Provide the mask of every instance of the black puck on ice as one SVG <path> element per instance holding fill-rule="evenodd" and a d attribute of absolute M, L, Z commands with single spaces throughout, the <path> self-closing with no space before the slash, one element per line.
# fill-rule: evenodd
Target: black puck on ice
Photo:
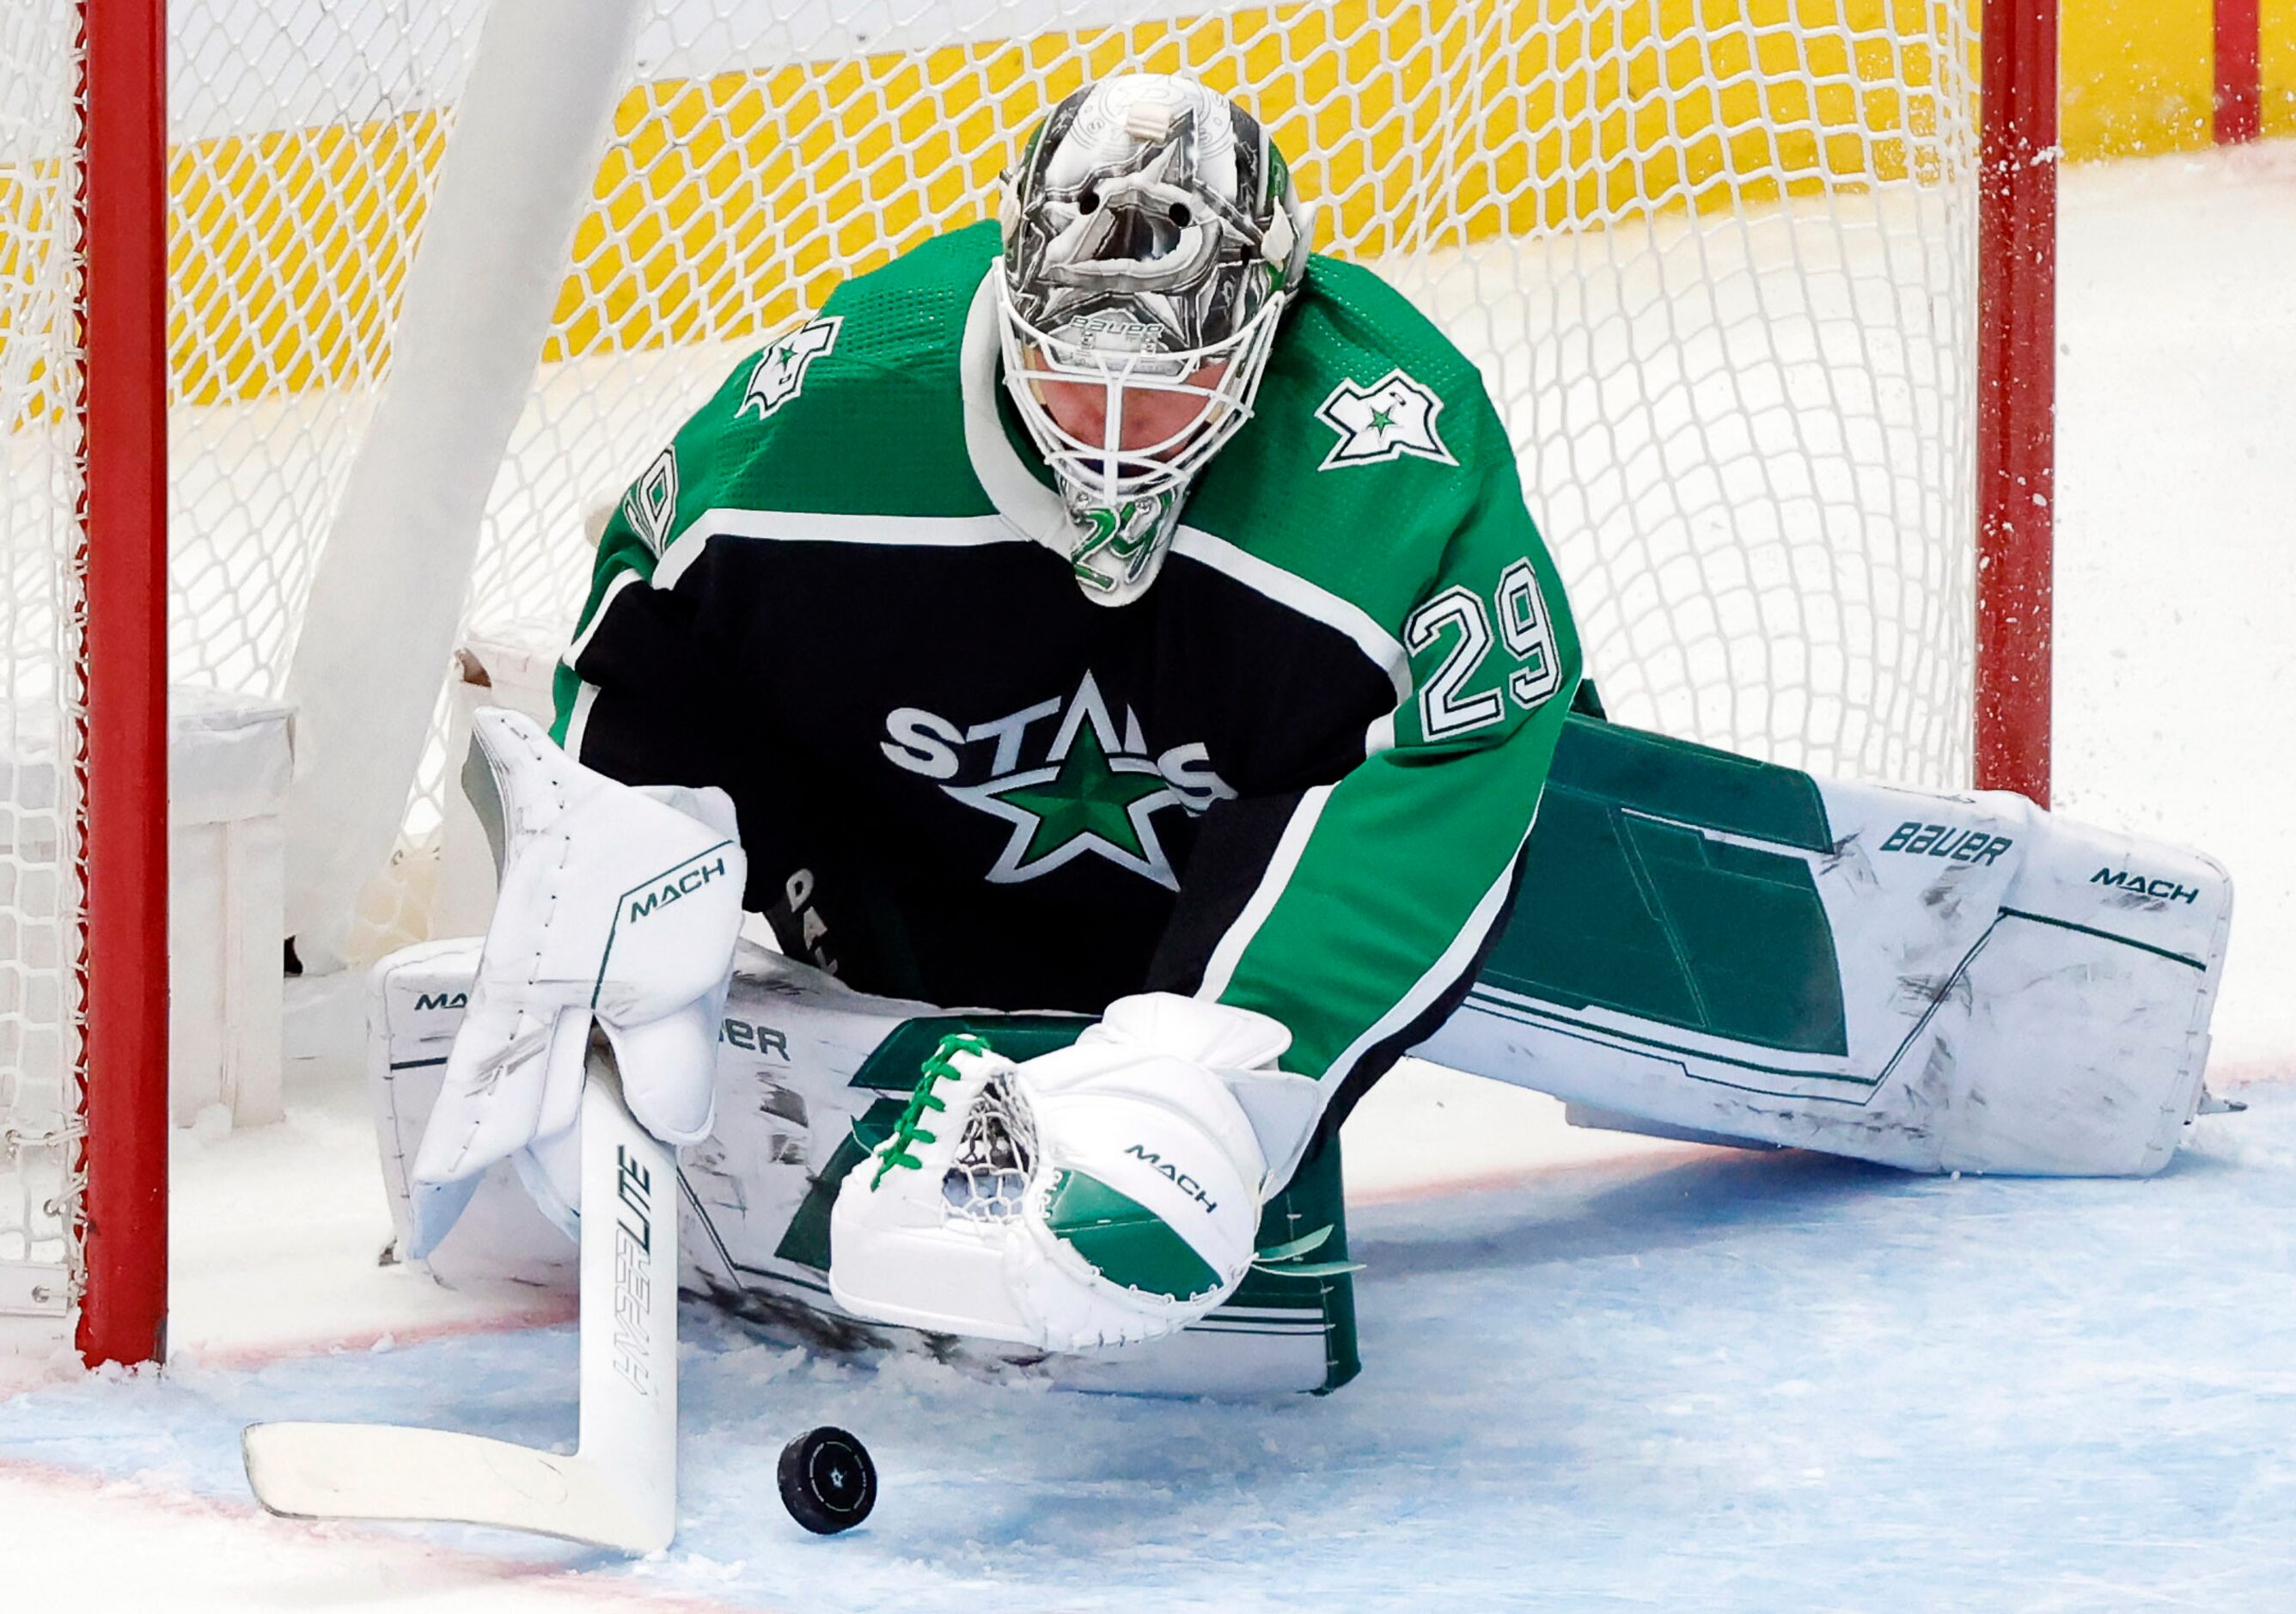
<path fill-rule="evenodd" d="M 824 1425 L 793 1438 L 782 1449 L 777 1468 L 778 1488 L 787 1511 L 805 1528 L 819 1535 L 837 1534 L 861 1523 L 873 1508 L 878 1480 L 873 1462 L 863 1444 L 848 1430 Z"/>

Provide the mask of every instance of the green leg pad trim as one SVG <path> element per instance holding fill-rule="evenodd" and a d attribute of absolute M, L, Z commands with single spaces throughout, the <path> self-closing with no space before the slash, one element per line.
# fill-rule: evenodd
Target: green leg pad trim
<path fill-rule="evenodd" d="M 1326 1376 L 1318 1394 L 1338 1389 L 1361 1372 L 1351 1273 L 1308 1276 L 1287 1275 L 1280 1264 L 1272 1268 L 1254 1267 L 1222 1307 L 1286 1310 L 1320 1315 L 1324 1330 Z M 1273 1249 L 1329 1227 L 1331 1234 L 1304 1258 L 1319 1265 L 1348 1260 L 1341 1147 L 1335 1129 L 1326 1134 L 1306 1157 L 1289 1184 L 1265 1205 L 1256 1243 L 1259 1249 Z"/>

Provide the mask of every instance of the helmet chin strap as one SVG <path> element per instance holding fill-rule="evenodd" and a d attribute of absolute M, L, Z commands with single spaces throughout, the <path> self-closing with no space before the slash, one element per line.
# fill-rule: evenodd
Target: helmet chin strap
<path fill-rule="evenodd" d="M 1061 478 L 1070 523 L 1070 561 L 1084 594 L 1096 603 L 1116 606 L 1131 602 L 1152 584 L 1168 551 L 1187 490 L 1185 484 L 1111 503 Z"/>

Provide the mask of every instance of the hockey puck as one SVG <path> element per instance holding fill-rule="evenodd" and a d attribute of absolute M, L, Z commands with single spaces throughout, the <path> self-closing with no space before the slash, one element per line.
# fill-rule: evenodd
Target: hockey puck
<path fill-rule="evenodd" d="M 873 1462 L 863 1444 L 848 1430 L 824 1425 L 793 1438 L 782 1449 L 777 1468 L 778 1488 L 788 1512 L 806 1529 L 823 1536 L 840 1533 L 861 1523 L 873 1509 L 878 1481 Z"/>

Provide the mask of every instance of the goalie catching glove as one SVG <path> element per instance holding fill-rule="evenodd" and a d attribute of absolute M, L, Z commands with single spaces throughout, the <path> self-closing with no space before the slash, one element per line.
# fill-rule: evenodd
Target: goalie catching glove
<path fill-rule="evenodd" d="M 444 1083 L 413 1168 L 414 1257 L 426 1257 L 455 1223 L 488 1165 L 511 1157 L 545 1214 L 570 1228 L 579 1200 L 577 1124 L 593 1020 L 611 1042 L 629 1110 L 650 1133 L 673 1145 L 700 1142 L 712 1128 L 715 1047 L 740 924 L 746 869 L 730 800 L 720 790 L 625 786 L 575 762 L 531 719 L 497 708 L 477 712 L 465 787 L 494 840 L 500 876 L 497 903 Z"/>
<path fill-rule="evenodd" d="M 1262 1202 L 1291 1178 L 1320 1114 L 1323 1096 L 1314 1081 L 1275 1069 L 1291 1034 L 1267 1016 L 1163 993 L 1121 998 L 1071 1046 L 1017 1064 L 975 1036 L 945 1037 L 890 1135 L 844 1178 L 832 1217 L 830 1290 L 840 1307 L 877 1321 L 1069 1352 L 1148 1340 L 1186 1327 L 1233 1291 L 1251 1266 Z"/>

